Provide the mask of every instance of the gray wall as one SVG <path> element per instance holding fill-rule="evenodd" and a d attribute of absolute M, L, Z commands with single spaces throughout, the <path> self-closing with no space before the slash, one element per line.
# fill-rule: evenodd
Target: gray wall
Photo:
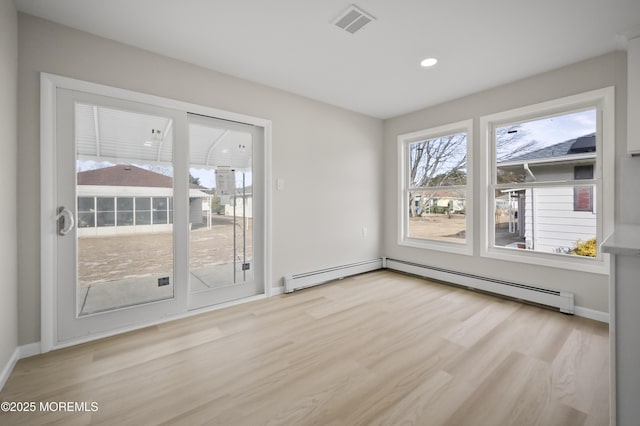
<path fill-rule="evenodd" d="M 39 341 L 40 286 L 39 265 L 39 72 L 43 71 L 265 118 L 273 120 L 273 177 L 286 179 L 285 191 L 273 191 L 273 285 L 279 285 L 281 276 L 377 257 L 381 255 L 454 269 L 486 276 L 564 289 L 576 293 L 576 305 L 604 312 L 608 311 L 607 276 L 544 267 L 402 247 L 396 244 L 396 136 L 400 134 L 470 118 L 475 118 L 474 141 L 479 145 L 478 120 L 480 116 L 612 85 L 616 86 L 616 222 L 640 223 L 639 204 L 633 195 L 640 175 L 637 162 L 624 156 L 626 133 L 626 53 L 617 52 L 382 122 L 378 120 L 111 41 L 20 13 L 18 21 L 20 58 L 19 64 L 18 169 L 19 212 L 18 272 L 19 344 Z M 479 215 L 475 216 L 474 228 L 475 252 L 479 252 Z M 479 178 L 475 175 L 475 206 L 479 205 Z M 362 236 L 362 227 L 368 228 L 367 237 Z M 12 172 L 9 166 L 2 173 Z"/>
<path fill-rule="evenodd" d="M 603 312 L 608 312 L 608 276 L 484 258 L 480 258 L 480 214 L 474 216 L 473 236 L 476 256 L 470 257 L 398 246 L 395 224 L 398 220 L 395 200 L 397 200 L 397 164 L 396 145 L 397 135 L 467 119 L 474 118 L 474 153 L 480 153 L 479 118 L 484 115 L 503 111 L 609 86 L 616 86 L 616 183 L 616 209 L 619 220 L 628 221 L 631 216 L 638 216 L 640 205 L 637 197 L 623 194 L 633 194 L 638 192 L 633 187 L 640 180 L 640 170 L 624 158 L 626 137 L 626 55 L 623 51 L 609 54 L 519 81 L 385 121 L 384 134 L 384 150 L 385 172 L 384 200 L 394 200 L 385 204 L 384 253 L 389 257 L 451 269 L 483 276 L 554 288 L 572 292 L 576 295 L 576 305 Z M 476 166 L 474 174 L 474 206 L 480 206 L 479 170 Z M 613 175 L 604 179 L 614 179 Z"/>
<path fill-rule="evenodd" d="M 0 372 L 4 368 L 17 347 L 17 287 L 18 289 L 16 252 L 17 246 L 17 234 L 16 229 L 17 211 L 11 207 L 17 200 L 17 138 L 17 112 L 18 46 L 17 12 L 11 0 L 0 0 L 0 94 L 0 178 L 0 197 L 3 201 L 3 207 L 0 211 L 0 224 L 2 224 L 2 235 L 0 239 L 0 270 L 2 274 L 0 281 Z"/>
<path fill-rule="evenodd" d="M 46 72 L 161 96 L 268 119 L 273 121 L 273 177 L 286 180 L 285 191 L 273 191 L 273 285 L 277 286 L 282 276 L 381 257 L 381 211 L 382 121 L 165 57 L 75 30 L 27 15 L 19 14 L 19 112 L 18 191 L 22 194 L 18 202 L 20 239 L 18 248 L 19 262 L 19 343 L 24 344 L 40 341 L 40 287 L 39 261 L 40 255 L 39 202 L 39 72 Z M 367 237 L 362 236 L 362 227 L 368 228 Z"/>

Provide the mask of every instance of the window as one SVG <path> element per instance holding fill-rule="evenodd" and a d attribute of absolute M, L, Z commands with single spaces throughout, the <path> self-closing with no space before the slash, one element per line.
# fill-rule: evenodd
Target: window
<path fill-rule="evenodd" d="M 167 197 L 153 197 L 153 224 L 166 224 L 168 216 L 167 213 Z"/>
<path fill-rule="evenodd" d="M 606 229 L 612 226 L 613 190 L 602 178 L 603 174 L 613 177 L 613 88 L 596 91 L 481 118 L 484 153 L 482 164 L 487 170 L 482 185 L 487 188 L 487 195 L 483 199 L 482 215 L 487 230 L 483 234 L 482 254 L 486 256 L 566 268 L 606 273 L 602 254 L 585 256 L 579 246 L 589 241 L 594 242 L 601 241 Z"/>
<path fill-rule="evenodd" d="M 151 201 L 149 197 L 135 197 L 135 225 L 151 225 Z"/>
<path fill-rule="evenodd" d="M 78 227 L 81 228 L 95 227 L 95 197 L 78 197 Z"/>
<path fill-rule="evenodd" d="M 117 197 L 117 226 L 130 226 L 134 224 L 133 214 L 134 212 L 133 201 L 133 197 Z"/>
<path fill-rule="evenodd" d="M 593 187 L 589 186 L 576 186 L 574 189 L 574 205 L 573 209 L 577 212 L 580 211 L 593 212 Z M 587 165 L 585 166 L 576 166 L 574 169 L 574 180 L 590 180 L 594 178 L 593 165 Z"/>
<path fill-rule="evenodd" d="M 115 224 L 115 206 L 113 197 L 97 197 L 96 201 L 97 203 L 97 227 L 114 226 Z"/>
<path fill-rule="evenodd" d="M 404 135 L 398 136 L 400 181 L 400 215 L 399 244 L 417 247 L 461 253 L 471 254 L 472 250 L 470 226 L 472 209 L 471 178 L 472 121 L 468 120 Z"/>

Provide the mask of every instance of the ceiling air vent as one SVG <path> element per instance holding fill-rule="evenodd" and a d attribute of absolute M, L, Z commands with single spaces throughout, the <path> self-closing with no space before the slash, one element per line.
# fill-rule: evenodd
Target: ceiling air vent
<path fill-rule="evenodd" d="M 334 20 L 334 24 L 340 28 L 348 32 L 353 34 L 362 29 L 366 25 L 375 19 L 374 17 L 356 6 L 352 4 L 341 14 Z"/>

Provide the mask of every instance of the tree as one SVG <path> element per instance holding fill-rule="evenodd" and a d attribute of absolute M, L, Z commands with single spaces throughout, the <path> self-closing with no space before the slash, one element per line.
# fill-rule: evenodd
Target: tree
<path fill-rule="evenodd" d="M 415 187 L 422 187 L 435 188 L 443 186 L 460 185 L 466 184 L 467 178 L 466 172 L 467 152 L 466 142 L 467 138 L 465 133 L 453 134 L 410 144 L 410 186 Z M 424 191 L 420 193 L 410 191 L 409 198 L 410 216 L 419 216 L 423 214 L 426 208 L 430 206 L 434 193 Z M 417 210 L 414 206 L 419 198 Z"/>
<path fill-rule="evenodd" d="M 195 177 L 189 173 L 189 183 L 192 184 L 200 186 L 201 184 L 200 178 L 199 177 Z"/>
<path fill-rule="evenodd" d="M 464 186 L 467 182 L 467 138 L 465 133 L 459 133 L 409 144 L 410 186 L 414 188 L 428 188 L 421 191 L 413 191 L 409 193 L 409 216 L 420 216 L 432 205 L 431 201 L 438 196 L 436 189 L 440 189 L 453 186 Z M 540 143 L 534 139 L 528 138 L 529 133 L 520 123 L 496 128 L 495 133 L 495 149 L 496 161 L 499 163 L 535 150 L 539 147 Z M 517 182 L 522 182 L 524 178 L 521 173 L 498 169 L 498 183 Z"/>
<path fill-rule="evenodd" d="M 529 133 L 521 124 L 516 124 L 497 128 L 495 140 L 496 146 L 496 161 L 498 165 L 496 173 L 496 182 L 500 184 L 524 182 L 527 178 L 527 174 L 522 168 L 509 170 L 509 169 L 499 167 L 500 162 L 504 162 L 536 150 L 540 147 L 539 141 L 527 137 Z"/>
<path fill-rule="evenodd" d="M 540 144 L 537 140 L 527 138 L 529 132 L 520 124 L 516 124 L 497 128 L 495 137 L 496 149 L 496 161 L 499 162 L 506 161 L 512 158 L 531 152 L 538 148 Z"/>

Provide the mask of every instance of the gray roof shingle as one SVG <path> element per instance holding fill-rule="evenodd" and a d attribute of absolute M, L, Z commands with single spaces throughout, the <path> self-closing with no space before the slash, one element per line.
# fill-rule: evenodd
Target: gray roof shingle
<path fill-rule="evenodd" d="M 500 162 L 506 162 L 513 163 L 544 159 L 558 157 L 562 157 L 590 152 L 595 152 L 596 148 L 595 137 L 595 133 L 582 136 L 578 138 L 569 140 L 518 156 L 503 160 Z"/>
<path fill-rule="evenodd" d="M 169 188 L 173 187 L 173 179 L 168 176 L 131 165 L 118 165 L 114 166 L 81 172 L 77 173 L 77 185 L 96 185 L 119 186 L 142 187 L 152 187 Z M 195 189 L 206 189 L 198 185 L 190 184 L 190 188 Z"/>

